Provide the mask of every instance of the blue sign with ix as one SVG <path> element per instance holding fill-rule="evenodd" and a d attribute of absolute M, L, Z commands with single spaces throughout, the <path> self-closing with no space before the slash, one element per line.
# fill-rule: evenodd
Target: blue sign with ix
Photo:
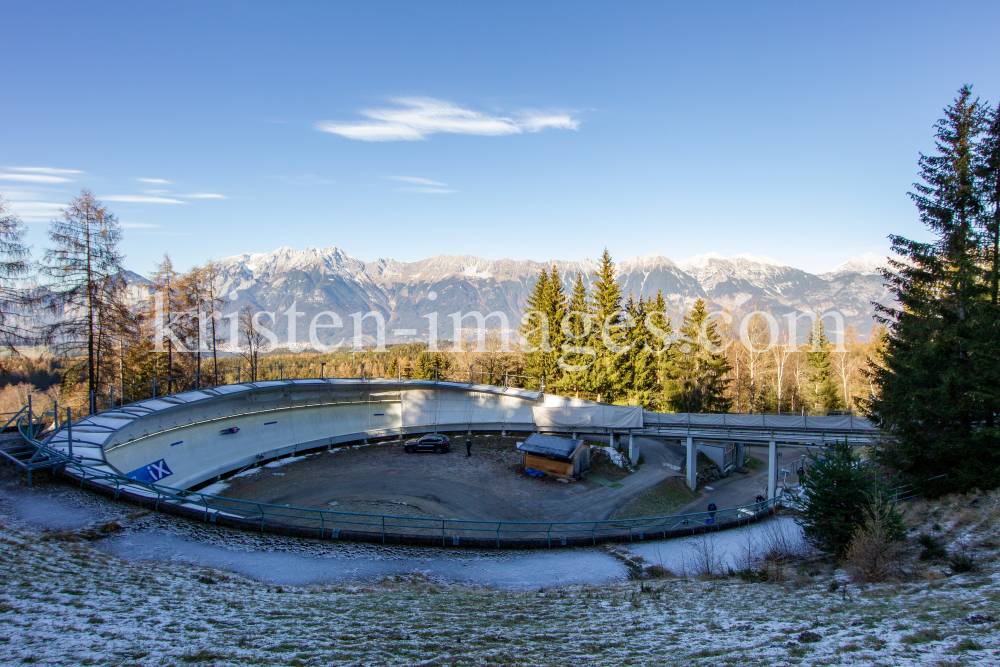
<path fill-rule="evenodd" d="M 141 467 L 131 472 L 127 473 L 127 477 L 131 478 L 138 481 L 152 483 L 157 482 L 172 474 L 164 459 L 158 461 Z"/>

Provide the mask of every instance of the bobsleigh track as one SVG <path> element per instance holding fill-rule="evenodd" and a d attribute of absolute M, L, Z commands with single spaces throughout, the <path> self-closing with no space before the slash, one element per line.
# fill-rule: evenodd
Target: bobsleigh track
<path fill-rule="evenodd" d="M 25 443 L 34 449 L 30 460 L 43 462 L 85 487 L 152 508 L 208 522 L 246 529 L 329 539 L 484 547 L 546 547 L 663 538 L 743 525 L 769 515 L 778 496 L 776 453 L 781 446 L 823 445 L 845 440 L 855 445 L 873 444 L 877 432 L 867 420 L 851 416 L 669 414 L 645 411 L 639 406 L 617 406 L 520 389 L 461 383 L 412 380 L 308 379 L 247 383 L 202 389 L 127 404 L 36 434 L 32 418 L 22 413 L 17 424 Z M 685 456 L 678 461 L 693 489 L 696 454 L 699 450 L 726 464 L 741 459 L 744 444 L 769 446 L 768 500 L 754 505 L 722 509 L 713 517 L 701 514 L 621 520 L 512 521 L 421 518 L 288 507 L 220 497 L 191 490 L 204 482 L 272 459 L 344 444 L 432 432 L 554 433 L 606 440 L 637 461 L 641 442 L 663 441 Z"/>

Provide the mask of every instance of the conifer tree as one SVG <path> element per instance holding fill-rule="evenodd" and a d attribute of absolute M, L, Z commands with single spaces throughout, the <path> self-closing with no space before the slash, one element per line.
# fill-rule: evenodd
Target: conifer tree
<path fill-rule="evenodd" d="M 544 377 L 547 383 L 557 383 L 560 373 L 558 361 L 563 336 L 560 329 L 562 320 L 565 314 L 566 301 L 557 267 L 553 265 L 551 275 L 544 268 L 539 276 L 527 301 L 527 308 L 522 320 L 521 333 L 526 343 L 525 368 L 528 375 L 538 379 L 532 381 L 531 388 L 536 388 L 541 385 L 540 379 Z"/>
<path fill-rule="evenodd" d="M 596 354 L 594 362 L 588 370 L 587 381 L 589 390 L 596 393 L 598 401 L 613 402 L 621 395 L 623 386 L 620 367 L 621 354 L 627 350 L 627 328 L 623 311 L 621 287 L 616 281 L 616 271 L 609 252 L 605 247 L 593 276 L 592 289 L 592 299 L 594 310 L 594 327 L 591 334 L 591 346 Z"/>
<path fill-rule="evenodd" d="M 985 415 L 985 428 L 976 433 L 981 437 L 1000 438 L 1000 434 L 994 431 L 997 427 L 997 414 L 1000 409 L 1000 363 L 995 363 L 1000 357 L 1000 301 L 997 294 L 1000 289 L 1000 102 L 987 114 L 987 127 L 979 147 L 979 164 L 983 206 L 980 218 L 980 232 L 985 280 L 989 294 L 989 301 L 978 304 L 976 318 L 978 322 L 970 355 L 973 359 L 994 360 L 994 363 L 980 364 L 981 377 L 980 387 Z"/>
<path fill-rule="evenodd" d="M 419 353 L 413 375 L 413 379 L 440 380 L 446 380 L 445 373 L 450 367 L 450 362 L 448 357 L 438 352 L 432 352 L 427 351 Z"/>
<path fill-rule="evenodd" d="M 995 426 L 995 370 L 997 333 L 989 317 L 984 317 L 982 304 L 990 302 L 990 284 L 982 261 L 984 254 L 974 224 L 983 219 L 983 151 L 975 142 L 986 126 L 985 108 L 965 85 L 936 126 L 936 154 L 920 156 L 921 179 L 912 195 L 922 221 L 936 237 L 932 242 L 923 243 L 891 235 L 893 251 L 905 257 L 884 274 L 899 303 L 898 307 L 876 306 L 878 317 L 889 329 L 883 361 L 870 369 L 876 395 L 865 405 L 873 421 L 889 436 L 879 453 L 885 463 L 911 477 L 924 493 L 996 487 L 1000 482 L 1000 437 Z"/>
<path fill-rule="evenodd" d="M 651 410 L 655 404 L 655 390 L 658 379 L 658 358 L 653 346 L 653 336 L 648 326 L 648 309 L 653 303 L 643 300 L 641 296 L 636 300 L 630 293 L 625 309 L 627 324 L 627 350 L 619 355 L 618 371 L 617 376 L 620 386 L 619 402 L 631 405 L 642 405 Z"/>
<path fill-rule="evenodd" d="M 655 398 L 652 404 L 658 409 L 668 407 L 669 403 L 664 393 L 673 359 L 673 351 L 672 347 L 673 329 L 670 318 L 667 314 L 667 306 L 661 290 L 658 290 L 655 299 L 651 300 L 647 308 L 646 327 L 650 333 L 650 347 L 655 357 L 656 371 L 656 379 Z"/>
<path fill-rule="evenodd" d="M 889 488 L 870 461 L 861 462 L 850 443 L 840 442 L 826 448 L 822 455 L 812 455 L 801 481 L 804 503 L 798 522 L 803 528 L 806 538 L 821 551 L 837 556 L 843 556 L 852 538 L 864 519 L 864 511 L 876 496 L 888 497 Z M 889 516 L 893 536 L 901 536 L 905 528 L 900 515 L 894 511 Z"/>
<path fill-rule="evenodd" d="M 980 225 L 985 242 L 984 246 L 985 264 L 988 277 L 990 300 L 991 305 L 997 306 L 1000 287 L 1000 102 L 987 114 L 987 127 L 982 141 L 979 146 L 979 166 L 984 199 Z"/>
<path fill-rule="evenodd" d="M 587 389 L 587 371 L 597 354 L 589 344 L 593 325 L 592 309 L 582 275 L 578 273 L 573 288 L 566 312 L 560 325 L 560 330 L 563 342 L 560 348 L 561 353 L 557 362 L 562 373 L 557 383 L 558 388 L 565 392 L 572 392 L 575 396 L 579 396 L 579 391 Z"/>
<path fill-rule="evenodd" d="M 826 334 L 824 325 L 821 319 L 817 318 L 809 335 L 809 349 L 807 353 L 807 360 L 810 371 L 810 379 L 813 385 L 814 395 L 817 404 L 822 410 L 831 411 L 844 409 L 835 377 L 832 354 L 830 350 L 831 346 Z"/>
<path fill-rule="evenodd" d="M 717 330 L 717 323 L 708 317 L 705 301 L 698 299 L 689 313 L 685 316 L 679 338 L 675 343 L 675 351 L 667 372 L 667 399 L 671 408 L 679 412 L 710 413 L 726 412 L 729 408 L 729 400 L 726 395 L 727 375 L 730 369 L 728 362 L 721 348 L 722 339 Z"/>
<path fill-rule="evenodd" d="M 110 300 L 116 292 L 115 287 L 121 281 L 123 257 L 118 247 L 121 239 L 121 231 L 117 218 L 85 188 L 62 212 L 62 220 L 53 220 L 48 231 L 52 246 L 46 250 L 41 272 L 49 278 L 48 287 L 52 295 L 52 307 L 61 310 L 60 318 L 47 329 L 47 337 L 59 349 L 71 354 L 87 351 L 87 382 L 91 413 L 96 411 L 101 328 L 103 323 L 100 314 L 111 312 Z"/>

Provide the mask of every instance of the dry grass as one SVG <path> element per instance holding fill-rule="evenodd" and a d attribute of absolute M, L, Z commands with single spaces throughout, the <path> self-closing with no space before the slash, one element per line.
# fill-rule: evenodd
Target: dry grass
<path fill-rule="evenodd" d="M 610 519 L 626 519 L 667 516 L 698 498 L 699 494 L 689 491 L 683 477 L 671 477 L 661 482 L 614 512 Z"/>

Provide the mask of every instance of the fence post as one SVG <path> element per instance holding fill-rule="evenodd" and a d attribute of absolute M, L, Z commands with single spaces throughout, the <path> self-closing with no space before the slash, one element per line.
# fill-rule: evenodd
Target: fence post
<path fill-rule="evenodd" d="M 32 397 L 30 393 L 27 395 L 28 403 L 28 429 L 29 437 L 34 438 L 33 428 L 32 403 Z"/>
<path fill-rule="evenodd" d="M 152 380 L 152 397 L 154 398 L 158 397 L 157 396 L 156 377 L 155 379 L 155 376 Z"/>

